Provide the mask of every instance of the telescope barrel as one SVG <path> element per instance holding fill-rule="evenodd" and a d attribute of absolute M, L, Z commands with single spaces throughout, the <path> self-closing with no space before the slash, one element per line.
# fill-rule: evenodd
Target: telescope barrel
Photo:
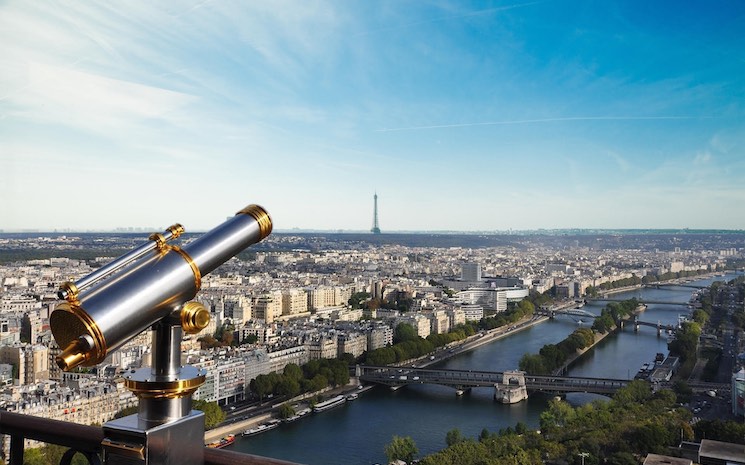
<path fill-rule="evenodd" d="M 249 246 L 260 241 L 271 232 L 272 222 L 265 210 L 257 205 L 250 205 L 225 222 L 182 248 L 171 246 L 143 251 L 139 260 L 117 265 L 121 272 L 107 280 L 95 282 L 78 293 L 77 299 L 59 304 L 50 316 L 50 324 L 55 339 L 63 351 L 55 360 L 62 369 L 69 370 L 79 365 L 92 366 L 101 362 L 107 355 L 141 332 L 178 309 L 187 301 L 193 298 L 200 289 L 202 277 Z"/>
<path fill-rule="evenodd" d="M 184 231 L 183 227 L 179 224 L 174 224 L 161 234 L 152 234 L 148 242 L 131 251 L 73 283 L 63 283 L 58 293 L 58 298 L 63 300 L 76 298 L 77 294 L 84 289 L 140 258 L 149 252 L 163 247 L 167 241 L 179 237 Z"/>

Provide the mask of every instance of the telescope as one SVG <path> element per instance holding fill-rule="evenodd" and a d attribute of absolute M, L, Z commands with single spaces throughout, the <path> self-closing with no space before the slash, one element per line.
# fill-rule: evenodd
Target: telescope
<path fill-rule="evenodd" d="M 125 375 L 125 384 L 139 399 L 138 414 L 108 422 L 104 426 L 105 439 L 102 444 L 106 464 L 202 464 L 205 419 L 201 412 L 192 411 L 192 395 L 205 380 L 206 371 L 180 365 L 180 345 L 183 333 L 196 334 L 209 324 L 209 311 L 201 304 L 192 300 L 200 290 L 203 277 L 249 246 L 260 241 L 271 233 L 273 223 L 267 212 L 259 205 L 249 205 L 227 221 L 182 247 L 170 244 L 185 231 L 181 225 L 175 224 L 162 233 L 151 234 L 148 242 L 75 282 L 64 282 L 57 295 L 65 301 L 56 306 L 50 317 L 50 325 L 54 338 L 62 351 L 54 360 L 61 369 L 68 371 L 80 366 L 93 366 L 99 364 L 112 352 L 148 328 L 152 330 L 152 366 L 131 371 Z"/>

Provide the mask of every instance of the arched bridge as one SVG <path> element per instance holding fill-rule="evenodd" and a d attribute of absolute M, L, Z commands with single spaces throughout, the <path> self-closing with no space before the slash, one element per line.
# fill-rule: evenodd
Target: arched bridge
<path fill-rule="evenodd" d="M 374 366 L 356 366 L 356 375 L 364 381 L 395 387 L 411 384 L 437 384 L 451 387 L 461 390 L 477 387 L 493 387 L 503 382 L 503 372 L 417 368 L 382 367 Z M 629 380 L 593 378 L 568 377 L 544 375 L 530 375 L 524 374 L 525 385 L 529 391 L 562 392 L 584 392 L 602 394 L 611 394 L 619 389 L 628 385 Z"/>
<path fill-rule="evenodd" d="M 679 306 L 684 306 L 688 305 L 688 302 L 672 301 L 656 300 L 640 299 L 636 298 L 638 302 L 644 304 L 674 305 Z M 600 302 L 622 302 L 629 299 L 613 298 L 602 297 L 600 298 L 588 298 L 585 300 L 589 303 Z"/>
<path fill-rule="evenodd" d="M 644 284 L 644 287 L 648 288 L 659 289 L 665 289 L 675 287 L 689 288 L 696 289 L 706 289 L 710 286 L 702 285 L 697 285 L 686 283 L 679 283 L 681 284 L 675 283 L 650 283 L 648 284 Z"/>
<path fill-rule="evenodd" d="M 635 316 L 633 321 L 629 320 L 621 320 L 620 322 L 622 330 L 625 325 L 633 324 L 635 331 L 638 331 L 640 326 L 645 326 L 657 329 L 658 335 L 661 335 L 663 330 L 672 331 L 678 330 L 676 326 L 671 324 L 663 324 L 658 321 L 657 323 L 642 321 L 638 319 L 638 316 Z M 544 310 L 537 311 L 537 313 L 541 313 L 553 318 L 556 316 L 564 315 L 588 318 L 593 319 L 598 318 L 598 316 L 585 310 L 577 308 L 572 308 L 568 309 Z"/>

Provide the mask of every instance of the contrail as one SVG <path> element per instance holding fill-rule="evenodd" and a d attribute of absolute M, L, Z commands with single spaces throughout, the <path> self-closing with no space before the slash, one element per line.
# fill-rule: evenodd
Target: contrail
<path fill-rule="evenodd" d="M 422 126 L 417 126 L 398 128 L 384 128 L 376 130 L 375 132 L 391 132 L 417 130 L 470 127 L 479 126 L 502 125 L 513 125 L 560 122 L 575 121 L 612 121 L 635 120 L 679 120 L 704 119 L 710 117 L 676 116 L 577 116 L 575 117 L 566 117 L 537 119 L 515 120 L 465 123 Z"/>

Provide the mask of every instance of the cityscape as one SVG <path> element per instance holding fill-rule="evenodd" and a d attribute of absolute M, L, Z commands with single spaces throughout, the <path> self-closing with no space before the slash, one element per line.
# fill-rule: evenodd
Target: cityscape
<path fill-rule="evenodd" d="M 594 325 L 579 313 L 549 320 L 548 313 L 592 307 L 593 299 L 648 286 L 651 292 L 691 297 L 677 302 L 677 310 L 664 316 L 671 321 L 700 307 L 705 286 L 686 288 L 686 283 L 732 279 L 745 261 L 743 238 L 738 234 L 535 235 L 479 237 L 456 235 L 391 235 L 386 243 L 379 242 L 385 231 L 365 235 L 274 233 L 204 278 L 197 300 L 210 311 L 209 324 L 197 334 L 184 336 L 181 346 L 181 362 L 206 370 L 206 382 L 193 394 L 194 400 L 217 404 L 223 413 L 221 423 L 206 433 L 205 443 L 239 437 L 234 448 L 252 444 L 245 434 L 278 413 L 265 413 L 265 396 L 287 399 L 282 387 L 261 388 L 256 380 L 325 359 L 341 359 L 353 364 L 379 365 L 371 355 L 400 342 L 402 324 L 422 341 L 501 315 L 510 315 L 522 301 L 545 295 L 546 301 L 515 325 L 475 333 L 478 345 L 509 344 L 514 335 L 550 327 L 553 321 L 565 320 L 556 334 Z M 151 333 L 145 330 L 93 368 L 63 372 L 55 361 L 61 350 L 50 332 L 50 315 L 59 301 L 57 290 L 62 283 L 85 276 L 113 259 L 109 251 L 130 249 L 143 241 L 136 233 L 7 234 L 0 236 L 0 245 L 7 256 L 0 267 L 1 296 L 0 371 L 4 387 L 0 401 L 5 411 L 84 424 L 105 424 L 122 411 L 136 407 L 139 399 L 124 387 L 123 374 L 152 364 Z M 720 376 L 708 379 L 719 391 L 713 397 L 697 401 L 717 405 L 707 411 L 688 403 L 694 422 L 726 418 L 742 423 L 745 388 L 745 339 L 735 320 L 705 327 L 700 339 L 702 348 L 718 338 Z M 415 357 L 406 367 L 442 367 L 475 349 L 467 347 L 467 339 L 440 353 L 439 348 Z M 336 389 L 346 386 L 360 397 L 363 406 L 371 386 L 351 370 Z M 517 360 L 495 362 L 478 370 L 508 371 L 521 369 Z M 638 373 L 627 368 L 613 374 L 591 372 L 591 378 L 632 379 Z M 741 290 L 738 296 L 724 304 L 730 315 L 745 313 Z M 665 335 L 638 328 L 654 344 L 670 345 Z M 383 461 L 386 443 L 364 445 L 376 449 L 372 460 Z M 684 380 L 694 385 L 701 382 L 702 364 Z M 307 405 L 307 393 L 286 404 Z M 430 386 L 438 397 L 454 390 Z M 653 291 L 666 283 L 678 292 Z M 185 248 L 200 235 L 184 235 Z M 4 436 L 5 458 L 9 457 L 9 436 Z M 363 463 L 351 456 L 337 463 Z M 445 417 L 440 441 L 451 423 Z M 641 360 L 652 360 L 656 353 L 646 353 Z M 524 418 L 533 429 L 537 418 Z M 638 317 L 641 321 L 654 312 L 649 310 Z M 394 378 L 414 379 L 412 374 L 398 375 Z M 262 455 L 282 454 L 286 447 Z M 378 396 L 386 396 L 384 387 L 377 387 Z M 445 446 L 423 452 L 430 455 Z M 662 298 L 638 297 L 656 302 Z"/>

